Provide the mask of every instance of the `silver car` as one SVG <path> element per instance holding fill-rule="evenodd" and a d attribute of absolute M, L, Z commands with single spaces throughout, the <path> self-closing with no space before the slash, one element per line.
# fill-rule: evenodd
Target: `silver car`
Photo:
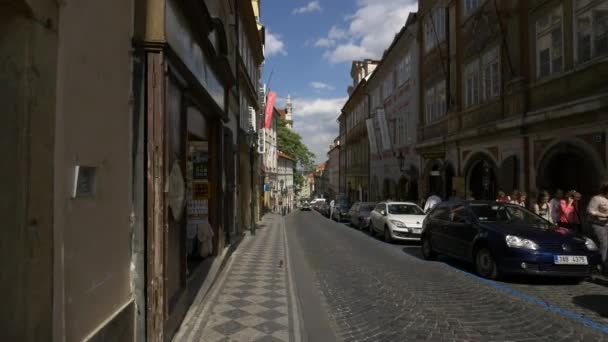
<path fill-rule="evenodd" d="M 412 241 L 416 241 L 420 240 L 422 231 L 422 225 L 426 216 L 421 208 L 417 204 L 410 202 L 396 202 L 390 201 L 378 203 L 370 215 L 370 232 L 372 235 L 376 233 L 382 234 L 386 242 L 391 242 L 395 240 Z"/>

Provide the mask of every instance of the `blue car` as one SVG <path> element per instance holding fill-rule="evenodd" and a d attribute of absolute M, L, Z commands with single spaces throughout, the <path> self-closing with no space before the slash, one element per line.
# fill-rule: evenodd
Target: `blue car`
<path fill-rule="evenodd" d="M 423 223 L 421 242 L 422 254 L 425 259 L 430 260 L 435 259 L 440 254 L 473 263 L 476 271 L 480 276 L 491 279 L 497 279 L 501 276 L 517 274 L 570 277 L 580 281 L 591 274 L 602 261 L 596 244 L 589 238 L 575 233 L 567 229 L 556 226 L 530 211 L 517 205 L 485 201 L 451 201 L 439 204 L 432 210 Z"/>

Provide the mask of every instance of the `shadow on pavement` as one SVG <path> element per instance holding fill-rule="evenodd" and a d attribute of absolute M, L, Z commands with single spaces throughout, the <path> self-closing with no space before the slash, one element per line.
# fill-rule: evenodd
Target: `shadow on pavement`
<path fill-rule="evenodd" d="M 608 318 L 608 295 L 580 295 L 582 296 L 577 296 L 573 298 L 573 303 L 579 306 L 597 313 L 602 317 Z"/>

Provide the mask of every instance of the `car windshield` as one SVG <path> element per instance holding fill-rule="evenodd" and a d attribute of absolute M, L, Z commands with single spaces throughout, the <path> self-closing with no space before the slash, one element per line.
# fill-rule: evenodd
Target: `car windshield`
<path fill-rule="evenodd" d="M 546 226 L 548 227 L 552 225 L 551 223 L 528 210 L 522 207 L 514 205 L 490 204 L 471 204 L 471 208 L 474 213 L 480 222 L 520 223 L 523 223 L 536 226 Z"/>
<path fill-rule="evenodd" d="M 343 208 L 350 208 L 349 203 L 347 202 L 338 202 L 337 204 L 336 202 L 336 207 Z"/>
<path fill-rule="evenodd" d="M 398 215 L 424 215 L 423 211 L 418 207 L 414 205 L 406 204 L 392 204 L 388 205 L 388 212 L 389 214 Z"/>

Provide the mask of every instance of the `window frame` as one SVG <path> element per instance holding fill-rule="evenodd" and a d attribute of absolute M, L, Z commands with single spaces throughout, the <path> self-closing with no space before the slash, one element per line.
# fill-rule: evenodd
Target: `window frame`
<path fill-rule="evenodd" d="M 482 4 L 482 2 L 485 0 L 465 0 L 462 2 L 463 6 L 463 12 L 465 17 L 469 16 L 471 14 L 477 10 Z M 473 6 L 469 7 L 467 5 L 468 2 L 475 3 Z"/>
<path fill-rule="evenodd" d="M 552 7 L 551 10 L 534 20 L 535 45 L 536 76 L 538 80 L 544 79 L 555 75 L 564 72 L 565 66 L 564 22 L 564 11 L 563 6 L 561 3 Z M 539 49 L 539 41 L 547 36 L 550 42 L 549 49 L 549 71 L 546 75 L 541 73 L 541 52 Z M 561 61 L 560 70 L 554 70 L 553 48 L 552 33 L 559 27 L 560 33 L 560 55 Z M 560 17 L 558 24 L 552 22 L 552 15 L 559 13 Z M 542 28 L 540 23 L 542 19 L 548 19 L 548 24 Z"/>
<path fill-rule="evenodd" d="M 603 53 L 597 53 L 595 44 L 597 39 L 595 29 L 595 18 L 594 14 L 597 12 L 604 12 L 608 13 L 608 2 L 601 0 L 588 0 L 585 4 L 580 5 L 581 0 L 573 0 L 573 38 L 574 42 L 573 47 L 573 53 L 576 65 L 583 64 L 595 59 L 608 56 L 608 51 Z M 581 59 L 580 48 L 579 25 L 579 19 L 585 16 L 589 18 L 590 33 L 589 34 L 590 41 L 589 52 L 589 58 L 584 60 Z"/>
<path fill-rule="evenodd" d="M 446 19 L 446 8 L 438 4 L 429 11 L 423 22 L 423 35 L 425 52 L 427 53 L 446 40 L 447 34 L 447 29 L 445 21 Z"/>

